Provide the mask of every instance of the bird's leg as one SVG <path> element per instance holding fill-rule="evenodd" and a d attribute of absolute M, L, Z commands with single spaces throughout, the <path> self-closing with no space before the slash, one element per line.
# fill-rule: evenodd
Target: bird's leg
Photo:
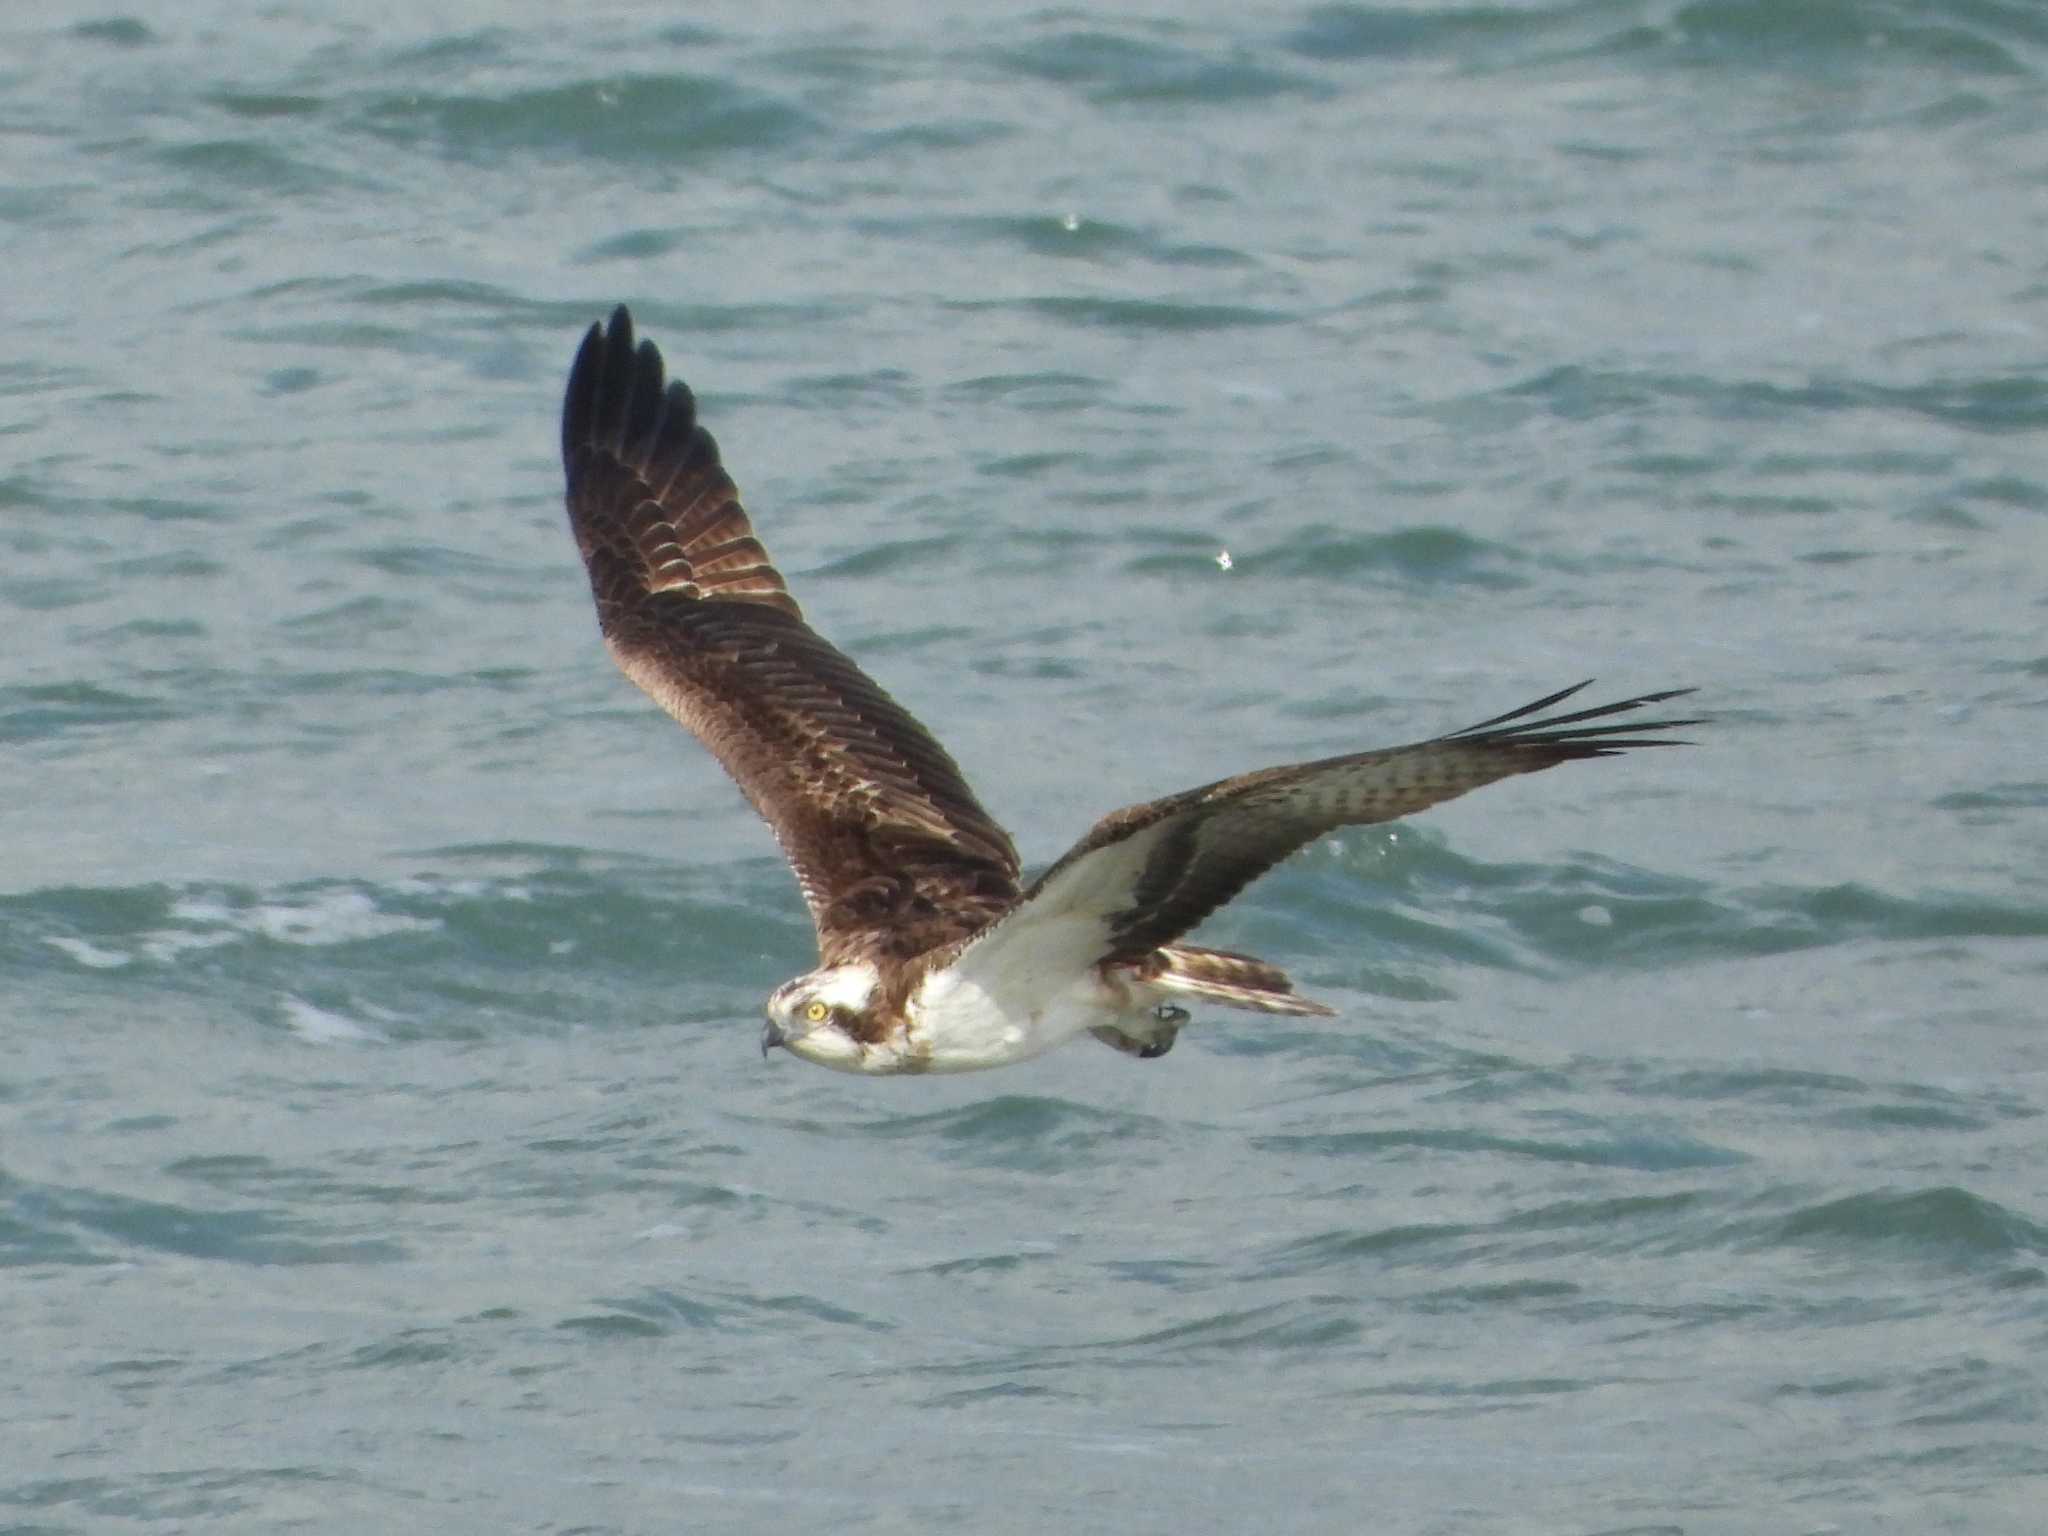
<path fill-rule="evenodd" d="M 1159 1003 L 1150 1008 L 1148 1018 L 1142 1022 L 1128 1016 L 1124 1023 L 1092 1027 L 1089 1032 L 1093 1037 L 1119 1051 L 1142 1060 L 1155 1060 L 1167 1054 L 1175 1042 L 1179 1029 L 1191 1017 L 1186 1009 L 1167 1003 Z"/>
<path fill-rule="evenodd" d="M 1150 1039 L 1138 1053 L 1140 1059 L 1156 1059 L 1168 1053 L 1176 1041 L 1179 1030 L 1190 1018 L 1189 1010 L 1176 1005 L 1160 1002 L 1151 1010 L 1154 1026 Z"/>

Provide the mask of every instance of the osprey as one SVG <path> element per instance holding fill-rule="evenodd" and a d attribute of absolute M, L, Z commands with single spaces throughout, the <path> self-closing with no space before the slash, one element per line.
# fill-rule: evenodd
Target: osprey
<path fill-rule="evenodd" d="M 1679 688 L 1544 717 L 1584 683 L 1465 729 L 1411 745 L 1259 770 L 1111 813 L 1027 886 L 1012 839 L 976 800 L 953 760 L 911 715 L 809 626 L 754 531 L 685 384 L 665 381 L 662 357 L 621 307 L 585 337 L 568 382 L 562 426 L 569 515 L 591 581 L 602 636 L 621 670 L 709 748 L 770 826 L 793 868 L 816 929 L 821 964 L 772 993 L 761 1043 L 831 1068 L 866 1074 L 973 1071 L 1025 1061 L 1082 1033 L 1144 1060 L 1167 1053 L 1194 1000 L 1282 1015 L 1329 1015 L 1332 1010 L 1299 995 L 1281 969 L 1252 957 L 1179 942 L 1192 928 L 1286 856 L 1339 826 L 1389 821 L 1508 776 L 1675 741 L 1655 734 L 1698 721 L 1609 719 L 1690 692 Z"/>

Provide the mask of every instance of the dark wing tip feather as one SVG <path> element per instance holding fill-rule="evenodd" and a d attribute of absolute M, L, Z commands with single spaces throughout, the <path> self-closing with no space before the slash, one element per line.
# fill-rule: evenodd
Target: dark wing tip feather
<path fill-rule="evenodd" d="M 585 335 L 574 361 L 566 391 L 562 421 L 562 448 L 565 465 L 571 460 L 577 448 L 589 441 L 595 409 L 596 380 L 603 365 L 607 339 L 604 327 L 594 322 Z M 613 316 L 613 325 L 623 324 L 630 330 L 631 320 L 622 307 Z"/>
<path fill-rule="evenodd" d="M 564 463 L 570 463 L 579 449 L 600 448 L 630 464 L 643 457 L 657 439 L 679 393 L 693 422 L 694 402 L 681 382 L 667 383 L 662 355 L 651 340 L 636 341 L 631 312 L 620 304 L 605 323 L 590 326 L 573 363 L 565 396 L 562 425 Z"/>
<path fill-rule="evenodd" d="M 610 620 L 637 596 L 676 591 L 696 600 L 744 602 L 802 616 L 752 529 L 714 439 L 698 420 L 695 396 L 681 380 L 669 380 L 661 353 L 651 340 L 636 339 L 631 314 L 622 306 L 587 332 L 572 367 L 563 405 L 563 449 L 571 520 L 599 596 L 600 622 L 614 635 Z"/>
<path fill-rule="evenodd" d="M 1546 716 L 1542 712 L 1580 692 L 1592 682 L 1588 679 L 1508 712 L 1436 739 L 1445 742 L 1481 742 L 1501 746 L 1553 748 L 1559 759 L 1604 756 L 1646 747 L 1692 745 L 1688 740 L 1651 734 L 1705 723 L 1704 716 L 1618 721 L 1592 726 L 1584 722 L 1607 719 L 1695 693 L 1694 687 L 1659 690 L 1602 705 Z"/>
<path fill-rule="evenodd" d="M 666 405 L 681 384 L 664 386 L 665 371 L 661 355 L 651 340 L 643 340 L 633 354 L 633 378 L 620 420 L 620 451 L 627 462 L 641 462 L 660 431 Z"/>
<path fill-rule="evenodd" d="M 601 354 L 595 387 L 590 437 L 585 439 L 586 445 L 604 447 L 618 454 L 625 439 L 624 425 L 632 409 L 636 388 L 645 379 L 648 360 L 635 347 L 630 316 L 616 311 Z M 658 353 L 651 357 L 657 388 L 662 366 Z"/>

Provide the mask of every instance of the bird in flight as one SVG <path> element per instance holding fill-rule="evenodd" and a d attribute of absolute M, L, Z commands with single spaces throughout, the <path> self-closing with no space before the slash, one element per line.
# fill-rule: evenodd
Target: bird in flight
<path fill-rule="evenodd" d="M 606 645 L 622 671 L 709 748 L 772 829 L 792 866 L 816 929 L 820 964 L 770 995 L 761 1044 L 845 1072 L 880 1074 L 975 1071 L 1027 1060 L 1082 1034 L 1143 1060 L 1165 1056 L 1195 1002 L 1294 1016 L 1333 1012 L 1298 993 L 1280 968 L 1249 956 L 1182 942 L 1197 924 L 1294 851 L 1338 827 L 1390 821 L 1506 777 L 1638 748 L 1680 744 L 1664 733 L 1697 720 L 1617 718 L 1692 691 L 1678 688 L 1552 714 L 1582 683 L 1473 726 L 1418 743 L 1262 769 L 1109 813 L 1029 884 L 1010 836 L 980 805 L 952 759 L 919 722 L 808 624 L 757 536 L 684 383 L 666 381 L 662 358 L 621 307 L 586 335 L 569 378 L 562 422 L 568 510 Z"/>

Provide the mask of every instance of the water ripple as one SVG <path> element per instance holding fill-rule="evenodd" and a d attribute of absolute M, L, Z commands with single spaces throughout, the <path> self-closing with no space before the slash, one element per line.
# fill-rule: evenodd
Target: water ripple
<path fill-rule="evenodd" d="M 992 50 L 985 56 L 990 67 L 1007 74 L 1030 77 L 1075 90 L 1098 104 L 1180 103 L 1201 104 L 1264 102 L 1280 95 L 1321 93 L 1322 87 L 1310 77 L 1259 62 L 1242 48 L 1205 49 L 1117 33 L 1075 29 Z"/>
<path fill-rule="evenodd" d="M 1839 1250 L 1894 1250 L 1967 1264 L 1987 1258 L 2048 1258 L 2048 1227 L 1955 1186 L 1907 1191 L 1873 1191 L 1837 1198 L 1793 1212 L 1771 1222 L 1758 1240 Z"/>
<path fill-rule="evenodd" d="M 700 162 L 716 156 L 758 157 L 824 133 L 824 126 L 801 109 L 764 93 L 718 77 L 660 73 L 515 91 L 500 95 L 451 95 L 425 91 L 380 99 L 367 107 L 363 123 L 374 134 L 400 145 L 432 144 L 459 158 L 492 158 L 515 152 L 568 153 L 616 164 L 662 165 L 681 160 Z"/>
<path fill-rule="evenodd" d="M 1456 1129 L 1412 1127 L 1385 1130 L 1282 1134 L 1255 1138 L 1252 1144 L 1258 1149 L 1286 1155 L 1308 1154 L 1350 1160 L 1422 1149 L 1661 1172 L 1692 1168 L 1728 1166 L 1745 1160 L 1742 1153 L 1689 1137 L 1642 1132 L 1626 1135 L 1608 1134 L 1596 1139 L 1552 1139 L 1508 1136 Z"/>
<path fill-rule="evenodd" d="M 16 1227 L 16 1262 L 116 1262 L 145 1252 L 252 1265 L 375 1264 L 399 1262 L 411 1256 L 405 1245 L 384 1237 L 345 1238 L 314 1235 L 308 1223 L 285 1215 L 282 1209 L 203 1207 L 142 1199 L 87 1189 L 21 1184 L 0 1176 L 0 1190 L 7 1192 Z"/>

